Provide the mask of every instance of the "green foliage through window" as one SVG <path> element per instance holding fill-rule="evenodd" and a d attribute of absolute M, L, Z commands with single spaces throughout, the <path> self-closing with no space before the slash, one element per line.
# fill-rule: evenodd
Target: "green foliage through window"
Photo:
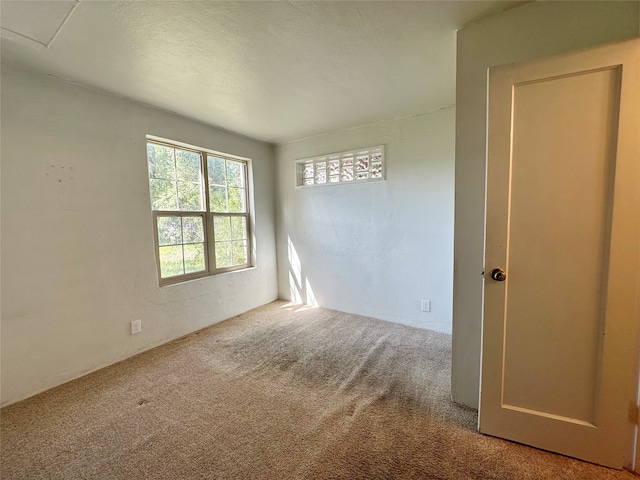
<path fill-rule="evenodd" d="M 147 155 L 151 204 L 155 221 L 158 263 L 161 283 L 174 283 L 181 280 L 250 266 L 250 242 L 246 161 L 227 158 L 209 153 L 152 141 L 147 141 Z"/>

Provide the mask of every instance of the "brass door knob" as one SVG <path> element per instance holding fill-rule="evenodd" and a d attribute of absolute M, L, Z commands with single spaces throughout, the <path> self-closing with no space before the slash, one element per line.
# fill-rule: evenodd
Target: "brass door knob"
<path fill-rule="evenodd" d="M 506 280 L 506 274 L 504 270 L 499 268 L 498 268 L 491 270 L 491 278 L 495 280 L 495 281 L 499 281 L 501 282 Z"/>

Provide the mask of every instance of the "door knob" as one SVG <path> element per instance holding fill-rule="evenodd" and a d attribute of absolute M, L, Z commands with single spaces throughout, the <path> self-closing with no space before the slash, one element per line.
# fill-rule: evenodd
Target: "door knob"
<path fill-rule="evenodd" d="M 499 281 L 501 282 L 506 280 L 506 274 L 504 270 L 499 268 L 498 268 L 491 270 L 491 278 L 495 280 L 495 281 Z"/>

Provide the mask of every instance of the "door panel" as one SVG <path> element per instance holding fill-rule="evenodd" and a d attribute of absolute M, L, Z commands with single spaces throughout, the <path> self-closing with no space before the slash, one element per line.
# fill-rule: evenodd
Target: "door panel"
<path fill-rule="evenodd" d="M 640 42 L 634 41 L 517 65 L 490 69 L 485 272 L 497 267 L 506 269 L 506 281 L 497 282 L 486 276 L 479 431 L 598 463 L 621 468 L 625 451 L 626 407 L 631 397 L 636 345 L 636 294 L 633 288 L 637 280 L 640 210 L 638 203 L 640 138 L 637 89 Z"/>
<path fill-rule="evenodd" d="M 617 131 L 616 123 L 619 95 L 619 69 L 610 69 L 514 86 L 512 156 L 511 179 L 508 266 L 511 281 L 507 287 L 507 318 L 505 334 L 505 370 L 503 404 L 594 423 L 601 335 L 603 326 L 602 292 L 606 269 L 610 220 L 611 181 L 615 159 L 612 147 Z"/>

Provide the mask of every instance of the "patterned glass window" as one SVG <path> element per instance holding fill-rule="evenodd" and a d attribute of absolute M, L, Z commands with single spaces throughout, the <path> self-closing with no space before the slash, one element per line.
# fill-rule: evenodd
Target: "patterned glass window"
<path fill-rule="evenodd" d="M 309 158 L 296 161 L 296 187 L 303 187 L 350 183 L 359 183 L 367 181 L 385 180 L 384 155 L 384 146 L 378 146 Z"/>

